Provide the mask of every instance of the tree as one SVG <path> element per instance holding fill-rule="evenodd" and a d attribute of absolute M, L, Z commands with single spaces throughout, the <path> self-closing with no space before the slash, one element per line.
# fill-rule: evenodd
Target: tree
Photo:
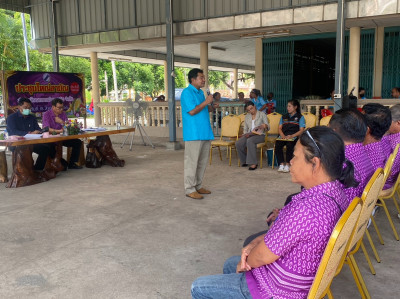
<path fill-rule="evenodd" d="M 209 71 L 208 74 L 208 80 L 209 86 L 211 86 L 217 89 L 225 85 L 229 87 L 230 86 L 228 82 L 230 75 L 228 72 L 214 71 Z"/>

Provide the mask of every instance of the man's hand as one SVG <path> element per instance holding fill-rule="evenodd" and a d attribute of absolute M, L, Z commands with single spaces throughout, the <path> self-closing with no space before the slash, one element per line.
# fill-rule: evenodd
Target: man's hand
<path fill-rule="evenodd" d="M 212 103 L 213 101 L 213 96 L 212 95 L 208 95 L 206 99 L 205 98 L 205 103 L 208 105 Z"/>
<path fill-rule="evenodd" d="M 251 268 L 248 264 L 247 262 L 247 258 L 251 251 L 255 246 L 256 244 L 249 243 L 247 246 L 242 249 L 241 258 L 241 259 L 237 266 L 237 273 L 239 273 L 249 271 L 251 270 Z"/>
<path fill-rule="evenodd" d="M 35 131 L 29 133 L 32 134 L 40 134 L 40 131 L 39 130 L 35 130 Z"/>
<path fill-rule="evenodd" d="M 274 208 L 271 214 L 266 220 L 266 222 L 270 225 L 275 221 L 279 214 L 280 210 L 280 209 L 275 208 L 275 210 Z"/>
<path fill-rule="evenodd" d="M 55 122 L 63 125 L 64 123 L 64 122 L 61 118 L 57 117 L 55 117 Z"/>

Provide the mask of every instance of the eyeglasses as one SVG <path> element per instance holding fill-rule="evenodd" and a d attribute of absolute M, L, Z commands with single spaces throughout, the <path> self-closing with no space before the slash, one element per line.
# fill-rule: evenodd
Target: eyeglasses
<path fill-rule="evenodd" d="M 309 130 L 307 130 L 305 131 L 307 135 L 313 142 L 317 148 L 320 155 L 322 155 L 322 153 L 320 149 L 315 140 L 310 133 Z"/>

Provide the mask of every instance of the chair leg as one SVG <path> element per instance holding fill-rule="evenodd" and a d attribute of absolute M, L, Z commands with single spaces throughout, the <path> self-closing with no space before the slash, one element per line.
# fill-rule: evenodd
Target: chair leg
<path fill-rule="evenodd" d="M 394 225 L 389 212 L 387 208 L 386 204 L 383 199 L 380 199 L 381 205 L 383 207 L 390 224 L 391 227 L 395 236 L 396 240 L 399 241 L 399 237 L 397 233 L 396 229 Z"/>
<path fill-rule="evenodd" d="M 366 230 L 365 235 L 366 235 L 372 249 L 376 259 L 379 264 L 381 261 L 381 260 L 378 254 L 375 246 L 370 235 L 368 230 Z"/>
<path fill-rule="evenodd" d="M 374 276 L 376 273 L 376 272 L 371 262 L 368 252 L 367 252 L 364 244 L 362 240 L 361 243 L 361 248 L 364 254 L 370 269 L 371 272 Z"/>
<path fill-rule="evenodd" d="M 210 148 L 210 154 L 209 157 L 210 155 L 209 161 L 210 166 L 212 162 L 212 151 L 213 147 L 211 145 Z"/>
<path fill-rule="evenodd" d="M 379 240 L 382 246 L 383 244 L 384 246 L 384 242 L 382 237 L 380 231 L 377 226 L 373 216 L 370 218 L 372 221 L 372 223 L 378 236 Z"/>
<path fill-rule="evenodd" d="M 354 257 L 352 260 L 351 256 L 347 256 L 346 258 L 346 262 L 349 266 L 356 284 L 361 296 L 363 299 L 366 298 L 370 299 L 369 293 L 367 294 L 365 294 L 363 283 L 364 282 L 362 278 L 357 265 L 355 262 Z M 353 262 L 354 260 L 354 264 Z"/>
<path fill-rule="evenodd" d="M 260 151 L 260 169 L 262 169 L 263 155 L 263 148 L 261 148 Z"/>
<path fill-rule="evenodd" d="M 333 295 L 330 288 L 329 288 L 327 292 L 328 299 L 334 299 Z"/>
<path fill-rule="evenodd" d="M 274 169 L 275 155 L 275 143 L 274 146 L 272 156 L 272 162 L 271 160 L 272 169 Z"/>
<path fill-rule="evenodd" d="M 358 276 L 359 281 L 363 289 L 363 292 L 365 296 L 367 299 L 371 299 L 369 292 L 367 288 L 364 280 L 359 269 L 359 268 L 353 255 L 352 254 L 349 258 Z"/>
<path fill-rule="evenodd" d="M 222 156 L 220 146 L 218 146 L 218 149 L 221 162 L 222 160 Z"/>
<path fill-rule="evenodd" d="M 229 157 L 229 166 L 231 166 L 232 154 L 232 147 L 230 146 L 228 147 Z"/>
<path fill-rule="evenodd" d="M 396 208 L 398 213 L 400 214 L 400 209 L 398 203 L 396 199 L 396 197 L 394 194 L 393 197 L 394 204 Z"/>

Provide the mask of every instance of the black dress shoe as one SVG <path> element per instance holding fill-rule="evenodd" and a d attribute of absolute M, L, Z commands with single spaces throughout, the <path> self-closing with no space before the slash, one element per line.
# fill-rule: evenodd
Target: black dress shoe
<path fill-rule="evenodd" d="M 247 169 L 252 170 L 256 170 L 257 169 L 257 165 L 254 167 L 250 167 Z"/>
<path fill-rule="evenodd" d="M 82 169 L 82 166 L 77 165 L 76 163 L 71 163 L 73 164 L 69 164 L 68 168 L 71 169 Z"/>
<path fill-rule="evenodd" d="M 247 165 L 249 164 L 243 164 L 240 166 L 245 167 L 249 166 Z"/>

